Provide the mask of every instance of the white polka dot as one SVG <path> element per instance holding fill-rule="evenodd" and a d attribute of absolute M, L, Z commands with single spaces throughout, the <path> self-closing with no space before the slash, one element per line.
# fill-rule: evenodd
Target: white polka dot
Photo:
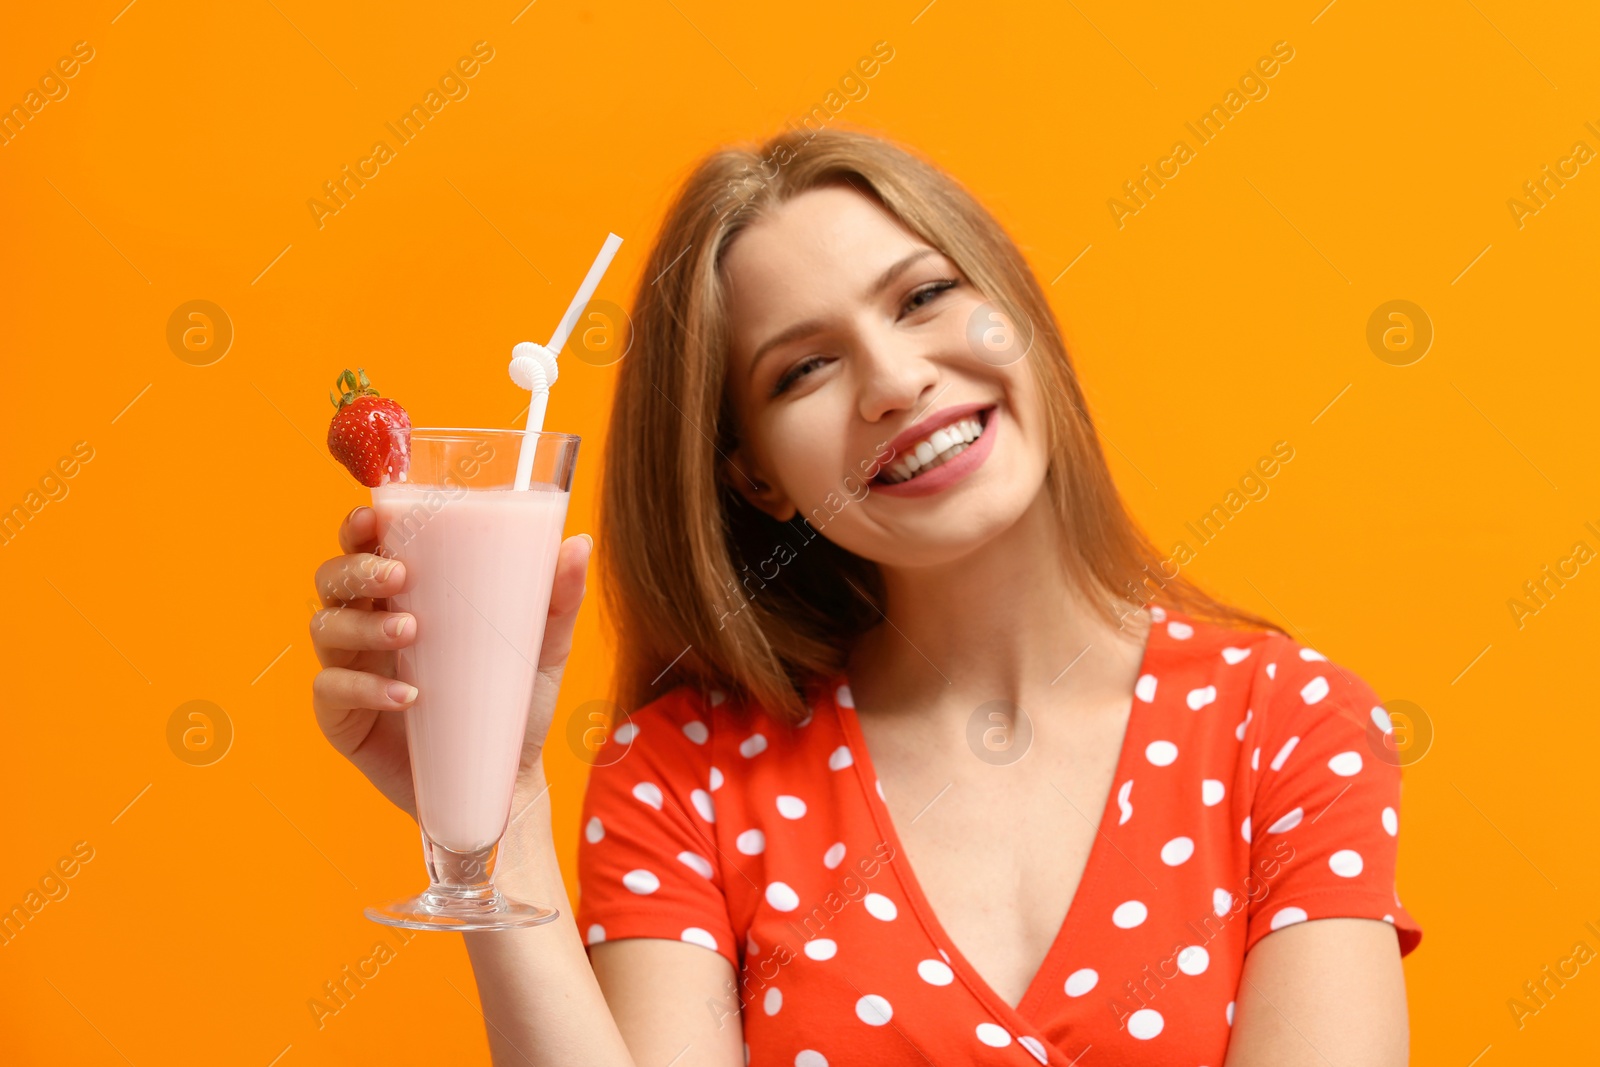
<path fill-rule="evenodd" d="M 1393 727 L 1390 715 L 1383 706 L 1376 706 L 1371 709 L 1370 715 L 1372 720 L 1379 730 L 1386 734 L 1392 732 Z"/>
<path fill-rule="evenodd" d="M 1166 620 L 1166 612 L 1163 607 L 1151 605 L 1148 610 L 1152 621 L 1156 623 L 1162 622 Z"/>
<path fill-rule="evenodd" d="M 786 912 L 794 910 L 799 906 L 799 895 L 786 883 L 779 881 L 774 881 L 767 886 L 765 893 L 765 898 L 770 906 L 777 910 Z"/>
<path fill-rule="evenodd" d="M 1270 923 L 1270 929 L 1275 930 L 1291 924 L 1308 920 L 1308 916 L 1304 909 L 1293 906 L 1289 906 L 1280 909 L 1274 913 Z"/>
<path fill-rule="evenodd" d="M 1265 669 L 1269 679 L 1275 679 L 1275 672 L 1276 664 L 1271 662 Z"/>
<path fill-rule="evenodd" d="M 1328 762 L 1328 767 L 1337 775 L 1347 777 L 1357 774 L 1363 767 L 1362 758 L 1358 752 L 1352 751 L 1345 751 L 1334 756 Z"/>
<path fill-rule="evenodd" d="M 1064 986 L 1065 993 L 1070 997 L 1078 997 L 1090 992 L 1096 985 L 1099 977 L 1097 971 L 1091 968 L 1081 968 L 1069 975 Z"/>
<path fill-rule="evenodd" d="M 781 1009 L 783 1002 L 783 996 L 781 990 L 775 986 L 768 989 L 763 999 L 763 1009 L 766 1015 L 771 1016 L 777 1014 Z"/>
<path fill-rule="evenodd" d="M 644 869 L 633 869 L 624 874 L 623 879 L 624 886 L 635 894 L 646 895 L 653 893 L 660 887 L 660 879 L 653 873 Z"/>
<path fill-rule="evenodd" d="M 805 943 L 803 950 L 807 957 L 816 961 L 825 961 L 833 958 L 837 952 L 837 943 L 831 939 L 823 938 L 816 938 Z"/>
<path fill-rule="evenodd" d="M 846 848 L 843 842 L 835 842 L 826 852 L 823 859 L 824 864 L 827 869 L 836 869 L 844 859 L 846 852 Z"/>
<path fill-rule="evenodd" d="M 1147 919 L 1148 909 L 1143 903 L 1137 900 L 1130 900 L 1118 905 L 1113 911 L 1112 920 L 1115 926 L 1124 929 L 1129 929 L 1139 926 Z"/>
<path fill-rule="evenodd" d="M 766 737 L 760 733 L 755 733 L 740 743 L 738 749 L 741 755 L 747 758 L 752 758 L 766 749 L 768 744 Z"/>
<path fill-rule="evenodd" d="M 1251 760 L 1251 766 L 1252 770 L 1259 770 L 1259 763 L 1260 747 L 1255 747 L 1252 753 Z"/>
<path fill-rule="evenodd" d="M 698 719 L 691 719 L 683 724 L 681 728 L 685 736 L 695 744 L 702 745 L 708 740 L 709 730 L 706 724 Z"/>
<path fill-rule="evenodd" d="M 712 689 L 709 694 L 710 704 L 714 707 L 723 703 L 726 698 L 724 692 L 718 689 Z"/>
<path fill-rule="evenodd" d="M 696 811 L 703 820 L 709 822 L 715 822 L 715 808 L 713 800 L 709 792 L 696 788 L 691 793 L 692 804 Z"/>
<path fill-rule="evenodd" d="M 859 1019 L 868 1025 L 877 1026 L 885 1025 L 892 1017 L 892 1005 L 883 997 L 876 994 L 867 994 L 858 999 L 854 1008 Z"/>
<path fill-rule="evenodd" d="M 1304 702 L 1308 705 L 1316 704 L 1330 693 L 1330 687 L 1325 678 L 1319 675 L 1306 684 L 1301 690 L 1300 694 Z"/>
<path fill-rule="evenodd" d="M 702 946 L 713 951 L 718 951 L 717 942 L 712 934 L 703 928 L 695 927 L 687 927 L 680 933 L 680 940 L 685 942 Z"/>
<path fill-rule="evenodd" d="M 869 894 L 862 900 L 868 913 L 873 917 L 882 921 L 891 921 L 897 917 L 898 909 L 894 902 L 884 895 L 875 892 Z"/>
<path fill-rule="evenodd" d="M 950 985 L 953 981 L 953 971 L 947 964 L 939 960 L 931 959 L 926 959 L 919 962 L 917 966 L 917 973 L 921 979 L 931 985 L 938 986 Z"/>
<path fill-rule="evenodd" d="M 1138 679 L 1135 689 L 1135 696 L 1141 701 L 1147 703 L 1153 702 L 1158 688 L 1158 679 L 1153 674 L 1144 674 Z"/>
<path fill-rule="evenodd" d="M 808 711 L 803 718 L 794 724 L 796 729 L 802 728 L 810 724 L 813 718 L 812 712 Z"/>
<path fill-rule="evenodd" d="M 1267 829 L 1267 833 L 1282 833 L 1292 829 L 1299 825 L 1303 818 L 1303 808 L 1296 807 L 1273 822 Z"/>
<path fill-rule="evenodd" d="M 679 852 L 676 859 L 706 879 L 711 879 L 713 875 L 713 867 L 709 860 L 694 852 L 686 850 Z"/>
<path fill-rule="evenodd" d="M 1194 854 L 1195 844 L 1192 838 L 1185 836 L 1180 836 L 1170 840 L 1161 848 L 1160 855 L 1163 862 L 1169 866 L 1176 866 L 1185 862 Z"/>
<path fill-rule="evenodd" d="M 850 687 L 846 684 L 842 684 L 836 689 L 835 698 L 837 703 L 844 707 L 854 708 L 853 696 Z"/>
<path fill-rule="evenodd" d="M 1300 658 L 1305 661 L 1326 661 L 1327 657 L 1309 648 L 1301 647 L 1298 653 Z"/>
<path fill-rule="evenodd" d="M 1236 740 L 1242 742 L 1246 730 L 1253 716 L 1253 709 L 1247 709 L 1247 714 L 1244 720 L 1236 727 L 1235 732 Z"/>
<path fill-rule="evenodd" d="M 709 781 L 710 788 L 713 792 L 720 788 L 724 782 L 724 777 L 719 768 L 712 766 L 710 770 Z"/>
<path fill-rule="evenodd" d="M 1194 632 L 1193 628 L 1188 624 L 1178 621 L 1172 621 L 1167 624 L 1167 632 L 1173 638 L 1179 640 L 1184 640 L 1190 638 Z"/>
<path fill-rule="evenodd" d="M 1001 1048 L 1009 1046 L 1012 1041 L 1011 1035 L 1002 1027 L 993 1023 L 986 1022 L 978 1025 L 976 1029 L 976 1035 L 982 1044 L 990 1047 Z"/>
<path fill-rule="evenodd" d="M 776 806 L 779 813 L 785 818 L 793 820 L 803 817 L 806 813 L 807 808 L 805 802 L 798 797 L 790 795 L 780 795 L 776 800 Z"/>
<path fill-rule="evenodd" d="M 1231 1028 L 1233 1024 L 1235 1005 L 1235 1001 L 1229 1001 L 1226 1007 L 1225 1013 L 1228 1024 Z"/>
<path fill-rule="evenodd" d="M 1214 779 L 1205 779 L 1202 783 L 1202 800 L 1206 807 L 1213 806 L 1220 802 L 1225 796 L 1225 785 L 1222 781 Z"/>
<path fill-rule="evenodd" d="M 593 816 L 585 826 L 585 837 L 590 844 L 597 843 L 603 839 L 605 834 L 603 823 L 598 816 Z"/>
<path fill-rule="evenodd" d="M 1287 741 L 1273 758 L 1268 766 L 1274 771 L 1279 771 L 1300 740 L 1298 736 L 1294 736 Z"/>
<path fill-rule="evenodd" d="M 1221 654 L 1225 661 L 1230 665 L 1234 665 L 1242 661 L 1250 656 L 1252 650 L 1248 648 L 1230 647 L 1222 648 Z"/>
<path fill-rule="evenodd" d="M 876 778 L 874 783 L 876 791 L 880 799 L 885 799 L 883 789 L 881 784 L 881 780 L 876 780 Z"/>
<path fill-rule="evenodd" d="M 950 962 L 948 955 L 943 949 L 939 949 L 940 956 L 943 958 L 946 963 Z"/>
<path fill-rule="evenodd" d="M 1227 889 L 1217 888 L 1213 891 L 1213 910 L 1218 917 L 1226 916 L 1231 910 L 1234 896 Z"/>
<path fill-rule="evenodd" d="M 746 956 L 759 956 L 759 948 L 751 935 L 747 930 L 746 945 Z"/>
<path fill-rule="evenodd" d="M 1179 748 L 1173 743 L 1166 740 L 1151 741 L 1145 751 L 1146 759 L 1155 766 L 1168 766 L 1177 758 Z"/>
<path fill-rule="evenodd" d="M 635 798 L 658 810 L 662 810 L 663 796 L 660 788 L 653 782 L 640 782 L 633 787 L 632 794 Z"/>
<path fill-rule="evenodd" d="M 828 765 L 831 770 L 837 771 L 850 767 L 853 763 L 853 757 L 849 747 L 840 744 L 830 755 L 828 759 Z"/>
<path fill-rule="evenodd" d="M 1117 800 L 1119 811 L 1119 825 L 1125 824 L 1131 817 L 1133 813 L 1133 808 L 1129 800 L 1129 797 L 1133 783 L 1131 779 L 1121 784 L 1117 796 Z"/>
<path fill-rule="evenodd" d="M 1164 1020 L 1160 1013 L 1152 1009 L 1145 1008 L 1135 1012 L 1128 1018 L 1127 1025 L 1128 1031 L 1134 1038 L 1142 1040 L 1149 1040 L 1160 1034 L 1164 1026 Z"/>
<path fill-rule="evenodd" d="M 1245 842 L 1251 842 L 1251 817 L 1247 816 L 1243 821 L 1241 825 L 1241 834 Z"/>
<path fill-rule="evenodd" d="M 1186 701 L 1189 708 L 1196 711 L 1216 701 L 1217 691 L 1214 685 L 1192 690 L 1187 694 Z"/>
<path fill-rule="evenodd" d="M 1382 920 L 1394 924 L 1394 916 L 1390 914 L 1385 914 L 1382 918 L 1384 919 Z"/>
<path fill-rule="evenodd" d="M 1364 867 L 1363 859 L 1357 851 L 1348 849 L 1342 849 L 1332 854 L 1329 858 L 1330 869 L 1337 875 L 1347 878 L 1355 877 L 1361 873 Z"/>
<path fill-rule="evenodd" d="M 1180 970 L 1186 975 L 1195 976 L 1204 972 L 1209 964 L 1209 954 L 1206 949 L 1200 946 L 1191 945 L 1186 947 L 1178 954 L 1177 963 Z"/>
<path fill-rule="evenodd" d="M 1393 836 L 1397 835 L 1398 826 L 1397 813 L 1393 807 L 1385 806 L 1382 811 L 1381 816 L 1382 824 L 1385 830 L 1389 835 Z"/>
<path fill-rule="evenodd" d="M 588 928 L 586 934 L 586 943 L 592 945 L 604 942 L 606 939 L 606 932 L 603 926 L 599 924 L 591 924 Z"/>
<path fill-rule="evenodd" d="M 617 728 L 613 733 L 613 739 L 620 744 L 629 744 L 635 739 L 639 732 L 638 726 L 631 722 L 626 722 Z"/>
<path fill-rule="evenodd" d="M 742 854 L 749 856 L 760 855 L 765 849 L 765 837 L 763 831 L 759 829 L 748 829 L 737 836 L 735 842 L 737 850 Z"/>
<path fill-rule="evenodd" d="M 1019 1044 L 1023 1047 L 1041 1064 L 1048 1064 L 1048 1055 L 1042 1043 L 1037 1039 L 1027 1035 L 1022 1035 L 1017 1038 Z"/>
<path fill-rule="evenodd" d="M 797 1054 L 794 1061 L 794 1067 L 830 1067 L 827 1059 L 820 1053 L 810 1049 L 806 1049 Z"/>

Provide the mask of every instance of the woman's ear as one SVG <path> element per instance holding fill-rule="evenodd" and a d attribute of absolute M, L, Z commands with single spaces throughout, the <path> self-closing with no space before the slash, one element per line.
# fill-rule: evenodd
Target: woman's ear
<path fill-rule="evenodd" d="M 749 504 L 780 522 L 788 522 L 799 510 L 781 491 L 769 483 L 757 465 L 753 463 L 741 444 L 735 447 L 730 454 L 723 459 L 721 469 L 724 480 L 739 492 Z"/>

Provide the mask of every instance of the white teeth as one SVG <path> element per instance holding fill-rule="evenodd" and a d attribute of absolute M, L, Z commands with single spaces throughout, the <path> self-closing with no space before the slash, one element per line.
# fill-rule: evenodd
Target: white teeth
<path fill-rule="evenodd" d="M 885 480 L 892 484 L 905 481 L 925 470 L 941 465 L 957 456 L 982 434 L 983 426 L 978 416 L 971 416 L 934 431 L 929 437 L 917 443 L 886 469 Z"/>

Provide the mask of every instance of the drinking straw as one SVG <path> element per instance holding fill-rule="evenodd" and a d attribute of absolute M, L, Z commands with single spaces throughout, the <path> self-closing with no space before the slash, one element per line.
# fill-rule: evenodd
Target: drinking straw
<path fill-rule="evenodd" d="M 550 388 L 558 377 L 556 358 L 600 282 L 622 241 L 616 234 L 610 232 L 547 345 L 524 342 L 515 345 L 509 371 L 516 384 L 531 391 L 525 434 L 521 440 L 515 490 L 527 490 L 530 483 L 537 439 L 531 435 L 541 431 Z"/>

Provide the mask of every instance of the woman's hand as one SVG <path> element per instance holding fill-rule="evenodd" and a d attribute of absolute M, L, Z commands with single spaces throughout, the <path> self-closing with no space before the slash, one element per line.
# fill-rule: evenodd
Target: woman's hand
<path fill-rule="evenodd" d="M 313 616 L 310 627 L 313 646 L 323 667 L 313 681 L 313 705 L 319 725 L 329 742 L 358 768 L 389 799 L 415 819 L 416 805 L 403 716 L 396 714 L 413 705 L 416 689 L 395 679 L 395 651 L 413 643 L 417 624 L 410 614 L 387 611 L 387 598 L 403 590 L 407 577 L 405 564 L 373 554 L 377 546 L 376 512 L 365 506 L 354 509 L 338 530 L 343 554 L 320 565 L 314 578 L 324 607 Z M 551 723 L 579 609 L 584 595 L 592 539 L 582 534 L 565 540 L 560 547 L 519 772 L 514 811 L 545 788 L 540 752 Z"/>

